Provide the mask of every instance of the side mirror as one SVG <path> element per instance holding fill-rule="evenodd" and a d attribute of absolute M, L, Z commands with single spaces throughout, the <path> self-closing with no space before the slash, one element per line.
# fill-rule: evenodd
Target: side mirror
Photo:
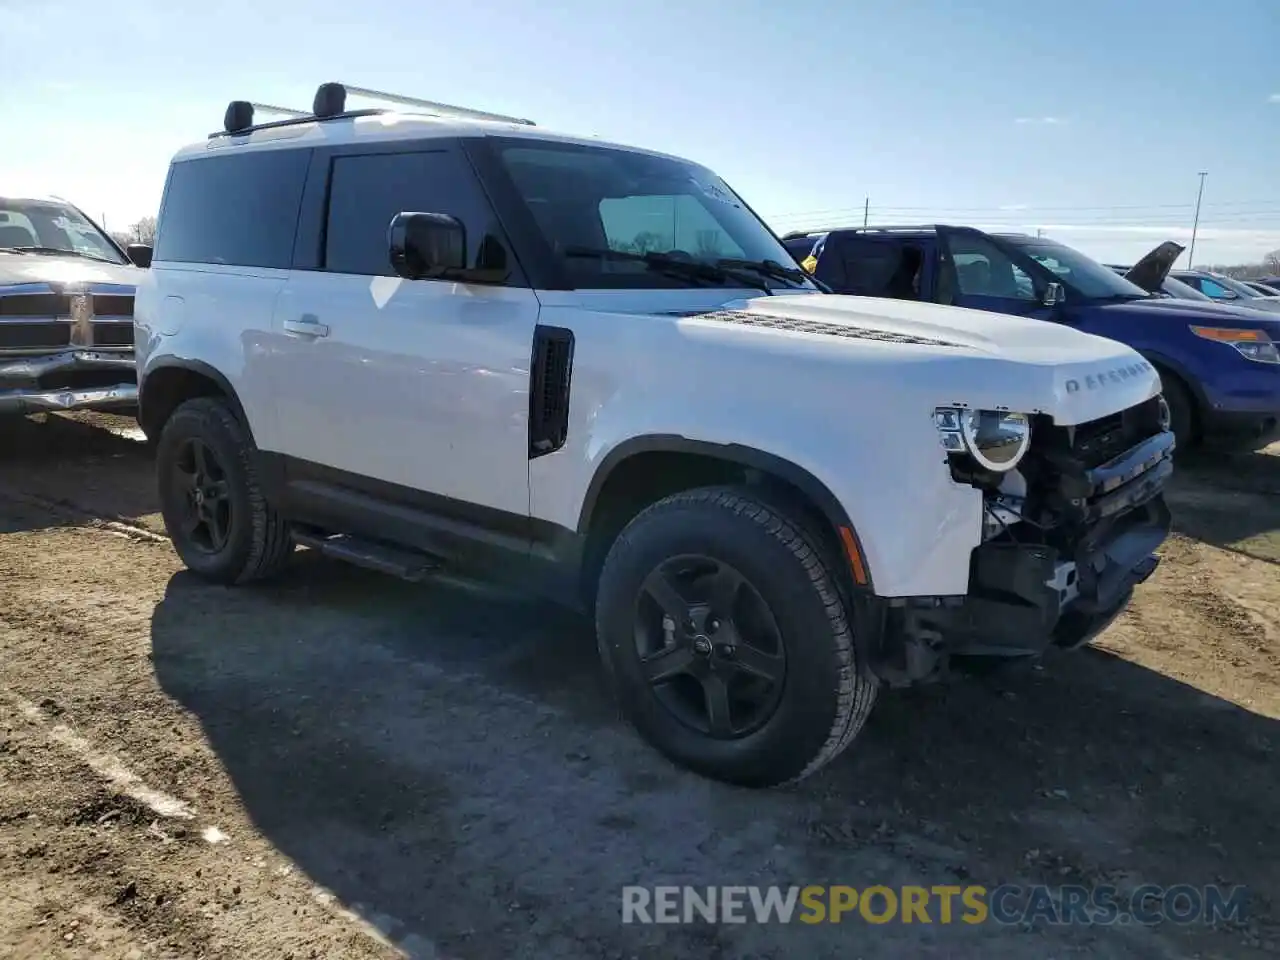
<path fill-rule="evenodd" d="M 152 246 L 145 244 L 136 243 L 130 244 L 126 247 L 126 254 L 131 263 L 141 268 L 149 268 L 152 262 L 153 250 Z"/>
<path fill-rule="evenodd" d="M 440 278 L 466 269 L 466 237 L 464 225 L 456 218 L 446 214 L 401 212 L 394 217 L 388 229 L 388 238 L 390 263 L 397 274 L 406 279 L 421 279 Z"/>
<path fill-rule="evenodd" d="M 1062 284 L 1057 281 L 1048 283 L 1042 298 L 1043 305 L 1051 307 L 1056 305 L 1065 301 L 1065 290 Z"/>

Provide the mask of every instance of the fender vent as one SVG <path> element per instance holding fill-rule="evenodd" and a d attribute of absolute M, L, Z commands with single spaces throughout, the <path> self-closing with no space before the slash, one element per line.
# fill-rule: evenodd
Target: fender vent
<path fill-rule="evenodd" d="M 572 363 L 574 344 L 573 332 L 565 328 L 537 325 L 534 335 L 529 407 L 529 459 L 555 452 L 563 446 L 567 438 Z"/>
<path fill-rule="evenodd" d="M 897 333 L 869 328 L 733 310 L 722 310 L 708 313 L 697 314 L 696 318 L 749 326 L 755 326 L 787 331 L 855 339 L 905 344 L 951 347 L 961 346 L 955 343 L 916 335 Z"/>

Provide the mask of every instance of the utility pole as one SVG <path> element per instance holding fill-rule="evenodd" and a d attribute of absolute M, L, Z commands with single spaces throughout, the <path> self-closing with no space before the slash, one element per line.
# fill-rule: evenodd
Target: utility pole
<path fill-rule="evenodd" d="M 1188 259 L 1188 269 L 1194 269 L 1194 252 L 1201 206 L 1201 201 L 1203 193 L 1205 180 L 1207 176 L 1207 172 L 1198 172 L 1200 180 L 1193 225 L 1193 230 Z"/>
<path fill-rule="evenodd" d="M 864 198 L 864 227 L 868 226 L 869 216 L 869 196 Z"/>

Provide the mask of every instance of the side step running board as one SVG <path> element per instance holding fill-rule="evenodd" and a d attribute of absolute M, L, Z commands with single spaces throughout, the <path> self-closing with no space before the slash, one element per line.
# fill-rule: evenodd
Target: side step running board
<path fill-rule="evenodd" d="M 412 582 L 420 582 L 441 568 L 439 562 L 428 556 L 344 535 L 324 535 L 294 531 L 293 538 L 296 543 L 314 550 L 324 555 Z"/>

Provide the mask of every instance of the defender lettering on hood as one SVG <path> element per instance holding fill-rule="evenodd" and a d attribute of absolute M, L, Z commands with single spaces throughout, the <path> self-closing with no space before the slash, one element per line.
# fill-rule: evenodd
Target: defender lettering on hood
<path fill-rule="evenodd" d="M 1084 377 L 1083 381 L 1074 378 L 1066 380 L 1065 386 L 1068 393 L 1076 393 L 1080 391 L 1083 383 L 1084 389 L 1091 390 L 1099 389 L 1112 384 L 1117 384 L 1145 374 L 1156 374 L 1155 368 L 1148 361 L 1142 360 L 1127 365 Z"/>

